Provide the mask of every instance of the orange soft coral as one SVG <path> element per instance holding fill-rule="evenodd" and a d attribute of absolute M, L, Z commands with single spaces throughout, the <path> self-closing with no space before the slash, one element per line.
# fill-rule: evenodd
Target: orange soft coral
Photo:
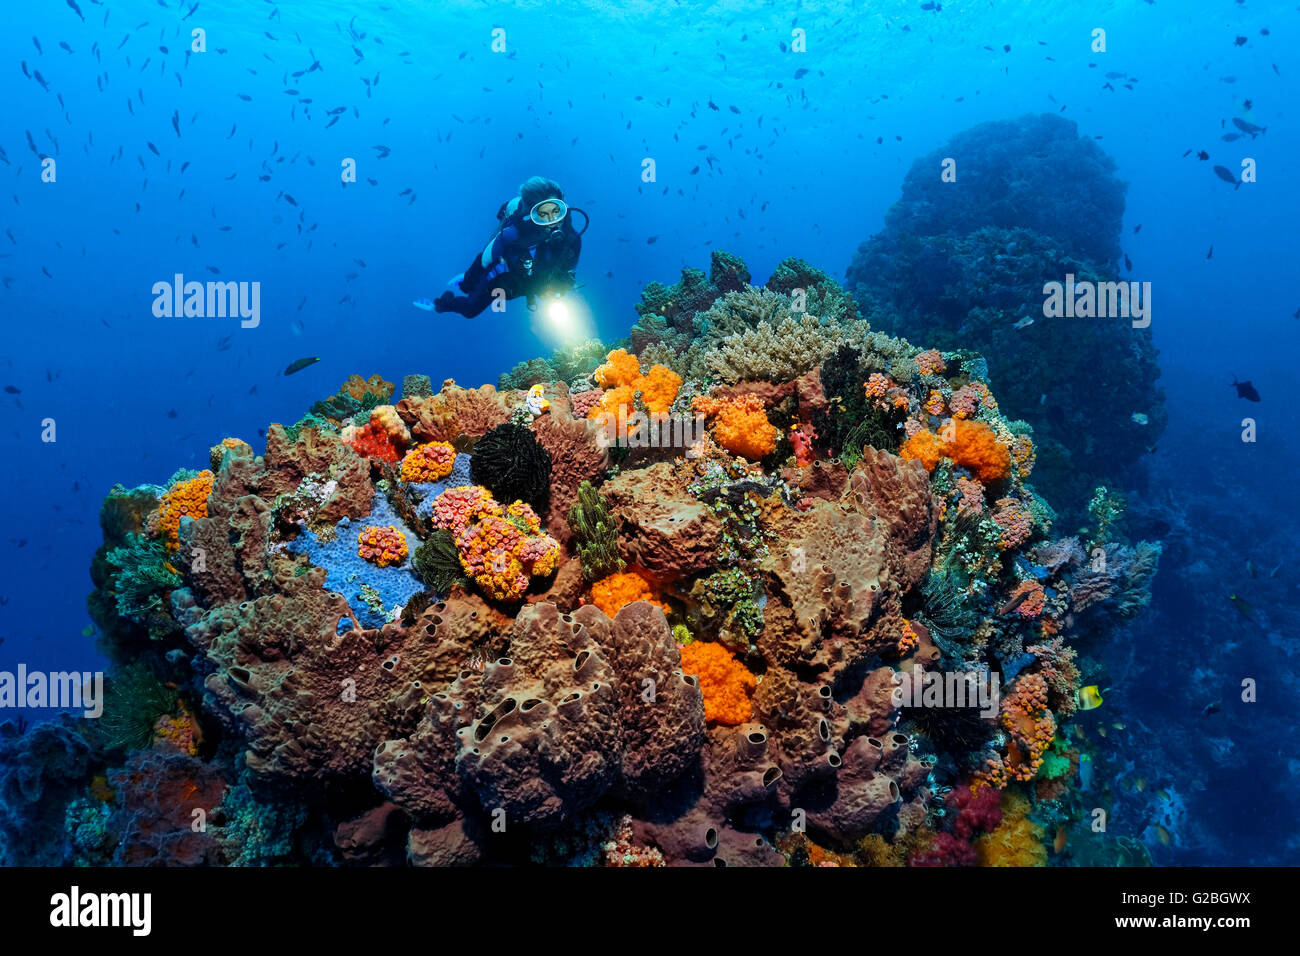
<path fill-rule="evenodd" d="M 1002 821 L 994 830 L 974 840 L 979 865 L 991 867 L 1023 867 L 1046 866 L 1047 854 L 1043 839 L 1043 829 L 1029 819 L 1030 804 L 1026 798 L 1017 793 L 1006 792 L 1002 800 Z"/>
<path fill-rule="evenodd" d="M 594 380 L 602 387 L 607 389 L 619 386 L 633 386 L 641 377 L 640 363 L 636 356 L 629 353 L 624 349 L 617 349 L 607 354 L 606 362 L 597 368 L 593 375 Z"/>
<path fill-rule="evenodd" d="M 949 458 L 957 464 L 972 470 L 979 481 L 985 484 L 1006 478 L 1010 471 L 1010 455 L 1007 446 L 998 441 L 989 426 L 981 422 L 962 419 L 956 419 L 945 424 L 939 436 L 927 430 L 918 431 L 905 442 L 899 453 L 901 458 L 921 460 L 927 471 L 932 471 L 941 458 Z M 951 437 L 952 441 L 945 441 L 944 435 Z"/>
<path fill-rule="evenodd" d="M 610 575 L 592 584 L 592 603 L 610 617 L 614 617 L 621 608 L 635 601 L 647 601 L 661 607 L 666 613 L 670 610 L 668 606 L 656 600 L 646 580 L 635 572 L 629 571 Z"/>
<path fill-rule="evenodd" d="M 367 526 L 358 535 L 358 555 L 364 559 L 383 567 L 401 563 L 409 555 L 409 549 L 404 535 L 394 526 Z"/>
<path fill-rule="evenodd" d="M 756 678 L 721 645 L 713 642 L 699 641 L 681 647 L 682 668 L 684 672 L 698 677 L 704 700 L 706 722 L 715 724 L 738 725 L 749 720 L 752 715 L 750 696 L 757 686 Z"/>
<path fill-rule="evenodd" d="M 668 367 L 655 364 L 636 386 L 642 395 L 642 399 L 648 411 L 654 414 L 667 414 L 682 384 L 682 378 Z"/>
<path fill-rule="evenodd" d="M 733 454 L 757 461 L 771 453 L 775 447 L 779 432 L 768 420 L 761 400 L 754 393 L 737 397 L 721 399 L 698 395 L 692 402 L 692 410 L 714 418 L 714 440 Z"/>
<path fill-rule="evenodd" d="M 452 470 L 456 457 L 456 451 L 449 442 L 431 442 L 420 445 L 408 452 L 402 460 L 401 469 L 401 477 L 404 482 L 420 483 L 437 481 L 447 476 Z"/>
<path fill-rule="evenodd" d="M 589 409 L 587 417 L 595 418 L 605 413 L 617 415 L 620 405 L 626 405 L 630 416 L 636 394 L 640 393 L 645 409 L 652 414 L 667 414 L 682 384 L 682 378 L 667 366 L 654 365 L 643 375 L 638 358 L 621 348 L 608 353 L 606 362 L 597 368 L 592 377 L 605 391 L 598 404 Z"/>
<path fill-rule="evenodd" d="M 182 517 L 202 518 L 207 516 L 207 500 L 213 486 L 214 476 L 210 470 L 204 470 L 193 479 L 177 482 L 165 493 L 155 514 L 153 523 L 157 534 L 165 539 L 166 548 L 171 551 L 179 550 L 179 525 Z"/>

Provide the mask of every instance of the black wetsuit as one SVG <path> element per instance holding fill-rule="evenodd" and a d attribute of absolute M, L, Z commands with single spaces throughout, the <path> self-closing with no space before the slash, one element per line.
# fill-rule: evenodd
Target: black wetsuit
<path fill-rule="evenodd" d="M 492 303 L 495 288 L 503 289 L 507 299 L 527 296 L 531 304 L 535 296 L 549 290 L 563 292 L 572 287 L 581 248 L 581 238 L 572 225 L 571 216 L 566 216 L 557 226 L 539 226 L 528 218 L 528 210 L 522 210 L 517 199 L 502 206 L 498 214 L 502 226 L 483 251 L 462 274 L 452 279 L 447 289 L 435 302 L 437 312 L 456 312 L 467 317 L 477 316 Z"/>

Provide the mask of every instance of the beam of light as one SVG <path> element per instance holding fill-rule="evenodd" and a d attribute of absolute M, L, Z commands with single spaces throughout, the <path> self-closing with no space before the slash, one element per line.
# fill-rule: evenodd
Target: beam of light
<path fill-rule="evenodd" d="M 594 324 L 588 308 L 581 298 L 571 293 L 563 297 L 547 297 L 534 315 L 531 323 L 533 332 L 544 342 L 554 348 L 569 348 L 587 340 L 593 336 Z"/>

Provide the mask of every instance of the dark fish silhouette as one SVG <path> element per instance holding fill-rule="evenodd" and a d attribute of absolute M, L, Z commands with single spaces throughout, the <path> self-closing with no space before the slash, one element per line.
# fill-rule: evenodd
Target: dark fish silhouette
<path fill-rule="evenodd" d="M 283 375 L 290 375 L 300 371 L 320 361 L 321 357 L 305 357 L 297 360 L 288 366 Z"/>
<path fill-rule="evenodd" d="M 1126 271 L 1132 272 L 1132 264 L 1130 259 L 1128 255 L 1124 253 L 1124 259 Z"/>
<path fill-rule="evenodd" d="M 1208 260 L 1212 259 L 1214 246 L 1212 244 L 1207 252 L 1206 259 Z"/>
<path fill-rule="evenodd" d="M 15 386 L 11 385 L 6 385 L 4 389 L 6 393 L 11 394 L 21 394 L 21 390 Z"/>
<path fill-rule="evenodd" d="M 1223 181 L 1230 183 L 1239 188 L 1240 183 L 1232 172 L 1223 166 L 1217 165 L 1213 167 L 1214 174 Z"/>
<path fill-rule="evenodd" d="M 1249 134 L 1253 140 L 1258 134 L 1266 133 L 1266 128 L 1262 127 L 1239 118 L 1233 117 L 1233 124 L 1244 133 Z"/>
<path fill-rule="evenodd" d="M 1234 381 L 1231 385 L 1236 388 L 1237 392 L 1239 398 L 1244 398 L 1249 401 L 1256 402 L 1260 402 L 1261 398 L 1258 392 L 1250 381 L 1239 383 L 1234 376 Z"/>
<path fill-rule="evenodd" d="M 81 10 L 75 0 L 66 0 L 67 6 L 73 10 L 84 23 L 85 18 Z"/>
<path fill-rule="evenodd" d="M 1197 154 L 1198 159 L 1202 161 L 1207 161 L 1209 158 L 1209 154 L 1204 151 L 1199 151 Z"/>

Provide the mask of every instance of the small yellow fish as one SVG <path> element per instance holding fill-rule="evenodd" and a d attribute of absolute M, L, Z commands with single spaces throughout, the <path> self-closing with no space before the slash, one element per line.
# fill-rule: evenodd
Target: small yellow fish
<path fill-rule="evenodd" d="M 1121 731 L 1125 729 L 1125 724 L 1120 722 L 1116 722 L 1112 724 L 1113 729 Z"/>
<path fill-rule="evenodd" d="M 1169 846 L 1172 840 L 1170 832 L 1162 825 L 1156 825 L 1155 830 L 1160 843 L 1164 846 Z"/>
<path fill-rule="evenodd" d="M 1085 733 L 1083 729 L 1080 725 L 1075 725 L 1073 728 L 1075 735 L 1077 739 L 1081 740 L 1085 739 Z"/>
<path fill-rule="evenodd" d="M 170 562 L 164 561 L 164 567 L 172 573 L 180 576 L 181 572 L 173 566 Z"/>
<path fill-rule="evenodd" d="M 1098 727 L 1097 730 L 1099 735 L 1104 738 L 1107 737 L 1107 731 L 1105 727 Z"/>
<path fill-rule="evenodd" d="M 1103 698 L 1100 690 L 1097 685 L 1089 685 L 1080 689 L 1078 693 L 1078 703 L 1079 709 L 1086 711 L 1094 709 L 1101 706 L 1103 702 Z"/>
<path fill-rule="evenodd" d="M 1058 827 L 1053 843 L 1054 852 L 1060 854 L 1066 847 L 1068 840 L 1068 836 L 1064 827 Z"/>
<path fill-rule="evenodd" d="M 1145 781 L 1143 777 L 1138 777 L 1135 781 L 1135 789 L 1139 792 L 1145 791 Z"/>
<path fill-rule="evenodd" d="M 1159 799 L 1168 802 L 1170 798 L 1167 790 L 1161 789 L 1163 790 L 1156 791 L 1155 796 Z"/>

